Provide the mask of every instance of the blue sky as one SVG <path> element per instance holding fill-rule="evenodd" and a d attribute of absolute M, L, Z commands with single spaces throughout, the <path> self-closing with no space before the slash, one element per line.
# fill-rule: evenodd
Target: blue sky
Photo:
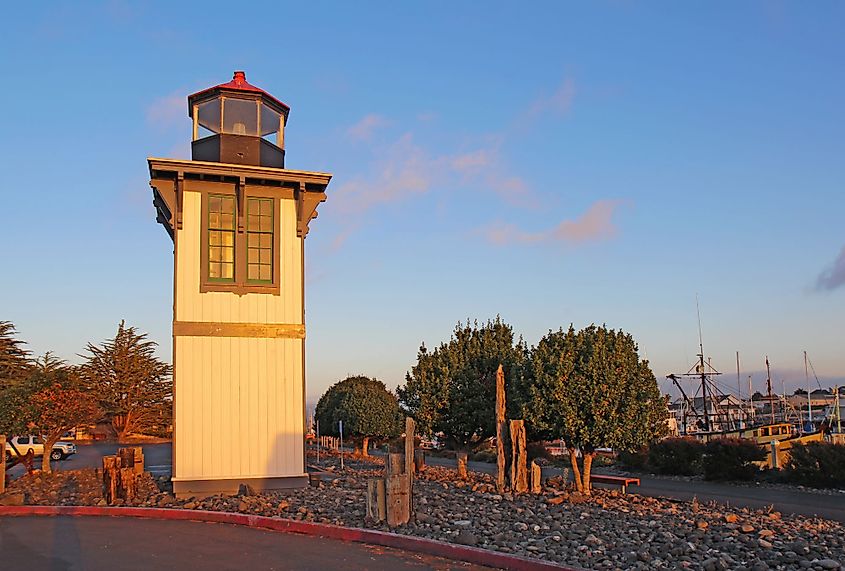
<path fill-rule="evenodd" d="M 422 341 L 431 346 L 447 339 L 456 321 L 500 315 L 531 343 L 558 326 L 604 323 L 631 331 L 659 377 L 689 368 L 697 353 L 696 293 L 700 298 L 705 351 L 733 387 L 736 350 L 756 388 L 764 390 L 763 355 L 770 355 L 776 384 L 804 385 L 802 350 L 807 350 L 824 385 L 845 381 L 842 324 L 845 320 L 845 137 L 845 36 L 840 32 L 845 10 L 841 3 L 760 2 L 616 3 L 308 3 L 252 5 L 208 2 L 178 6 L 166 2 L 45 3 L 7 8 L 1 47 L 4 123 L 0 145 L 7 241 L 0 318 L 12 320 L 35 353 L 51 350 L 74 362 L 86 343 L 111 337 L 120 318 L 148 333 L 170 359 L 172 245 L 153 217 L 145 157 L 188 157 L 190 134 L 186 95 L 229 80 L 235 69 L 292 107 L 286 138 L 288 168 L 333 172 L 328 198 L 307 239 L 308 394 L 314 401 L 329 384 L 354 372 L 377 376 L 392 387 L 401 382 Z"/>

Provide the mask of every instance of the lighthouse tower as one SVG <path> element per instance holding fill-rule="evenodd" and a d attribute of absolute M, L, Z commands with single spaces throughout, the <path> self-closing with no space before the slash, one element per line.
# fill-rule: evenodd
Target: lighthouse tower
<path fill-rule="evenodd" d="M 244 72 L 236 71 L 231 81 L 188 96 L 188 112 L 193 124 L 192 160 L 148 158 L 157 221 L 163 225 L 174 245 L 173 349 L 174 399 L 173 484 L 177 496 L 198 496 L 236 491 L 242 482 L 263 490 L 305 485 L 305 368 L 304 241 L 332 175 L 325 173 L 285 169 L 285 130 L 290 108 L 273 96 L 247 82 Z"/>

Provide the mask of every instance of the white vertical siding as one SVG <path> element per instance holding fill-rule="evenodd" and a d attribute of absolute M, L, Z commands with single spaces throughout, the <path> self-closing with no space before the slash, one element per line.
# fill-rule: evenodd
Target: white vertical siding
<path fill-rule="evenodd" d="M 174 476 L 176 480 L 301 476 L 304 472 L 303 429 L 304 425 L 302 352 L 305 344 L 299 339 L 243 338 L 180 336 L 175 339 L 174 364 L 176 421 L 174 437 Z M 282 200 L 276 231 L 280 233 L 281 295 L 259 294 L 239 295 L 221 292 L 199 293 L 201 200 L 199 192 L 184 192 L 183 227 L 178 233 L 178 266 L 176 270 L 176 321 L 197 322 L 302 324 L 301 273 L 301 241 L 296 236 L 295 200 Z"/>
<path fill-rule="evenodd" d="M 177 424 L 174 436 L 176 440 L 175 477 L 179 479 L 196 479 L 291 476 L 303 474 L 303 423 L 301 372 L 301 340 L 204 337 L 177 337 L 175 361 Z"/>

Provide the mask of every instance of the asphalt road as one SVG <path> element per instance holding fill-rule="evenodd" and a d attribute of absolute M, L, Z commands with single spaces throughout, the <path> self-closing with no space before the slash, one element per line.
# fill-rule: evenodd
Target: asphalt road
<path fill-rule="evenodd" d="M 115 454 L 120 447 L 130 446 L 116 443 L 95 443 L 91 444 L 77 444 L 78 452 L 62 461 L 53 461 L 51 465 L 53 470 L 74 470 L 84 468 L 95 468 L 102 467 L 102 456 Z M 145 469 L 155 475 L 170 474 L 172 462 L 171 443 L 163 443 L 159 444 L 141 444 L 145 458 Z M 24 467 L 17 466 L 8 472 L 11 477 L 17 477 L 24 473 Z M 35 467 L 40 469 L 41 457 L 36 457 L 35 462 Z"/>
<path fill-rule="evenodd" d="M 388 570 L 465 570 L 480 571 L 490 568 L 392 549 L 323 538 L 259 530 L 226 524 L 113 517 L 60 517 L 0 517 L 0 567 L 5 570 L 49 571 L 68 570 L 177 570 L 192 569 L 213 570 L 334 570 L 343 571 L 383 569 Z"/>

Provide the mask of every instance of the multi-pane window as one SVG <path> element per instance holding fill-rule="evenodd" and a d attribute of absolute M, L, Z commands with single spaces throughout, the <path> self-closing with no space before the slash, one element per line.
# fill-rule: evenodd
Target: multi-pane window
<path fill-rule="evenodd" d="M 273 200 L 269 198 L 248 198 L 247 203 L 247 282 L 252 283 L 272 283 L 273 277 Z"/>
<path fill-rule="evenodd" d="M 233 282 L 235 275 L 235 201 L 233 196 L 223 195 L 210 195 L 208 201 L 208 277 L 210 281 L 227 282 Z"/>

